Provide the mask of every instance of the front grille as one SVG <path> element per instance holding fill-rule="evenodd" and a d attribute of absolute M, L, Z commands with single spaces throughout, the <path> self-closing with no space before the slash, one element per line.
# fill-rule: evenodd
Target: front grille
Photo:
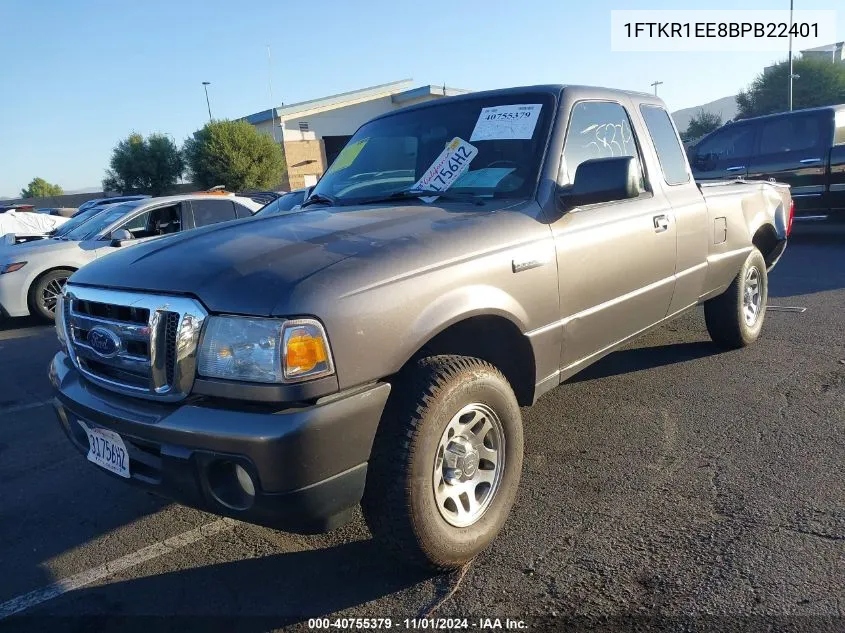
<path fill-rule="evenodd" d="M 192 386 L 196 369 L 196 354 L 200 331 L 207 314 L 201 305 L 194 299 L 75 286 L 69 283 L 65 290 L 63 316 L 71 359 L 87 378 L 105 388 L 129 395 L 168 401 L 178 400 L 187 396 Z"/>

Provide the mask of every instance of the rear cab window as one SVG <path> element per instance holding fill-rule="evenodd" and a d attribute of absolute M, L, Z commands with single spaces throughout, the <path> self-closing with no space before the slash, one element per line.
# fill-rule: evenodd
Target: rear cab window
<path fill-rule="evenodd" d="M 680 141 L 667 111 L 661 107 L 653 105 L 641 104 L 640 110 L 655 148 L 660 166 L 666 183 L 670 185 L 678 185 L 688 183 L 690 178 Z"/>

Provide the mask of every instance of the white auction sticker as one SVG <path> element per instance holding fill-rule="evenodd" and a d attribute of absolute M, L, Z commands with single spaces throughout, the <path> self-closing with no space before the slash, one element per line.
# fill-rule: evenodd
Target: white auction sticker
<path fill-rule="evenodd" d="M 469 141 L 494 140 L 506 140 L 531 139 L 538 120 L 542 104 L 516 104 L 492 107 L 487 107 L 482 109 Z"/>
<path fill-rule="evenodd" d="M 476 156 L 478 152 L 478 148 L 456 136 L 446 147 L 412 188 L 417 189 L 445 191 L 467 170 L 471 162 Z M 436 196 L 421 198 L 426 202 L 436 201 Z"/>

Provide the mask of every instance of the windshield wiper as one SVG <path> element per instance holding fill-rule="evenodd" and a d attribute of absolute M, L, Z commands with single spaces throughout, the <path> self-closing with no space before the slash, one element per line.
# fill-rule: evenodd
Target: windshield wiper
<path fill-rule="evenodd" d="M 326 204 L 334 206 L 337 205 L 337 201 L 334 197 L 318 193 L 313 194 L 306 200 L 301 204 L 300 208 L 304 208 L 312 204 Z"/>
<path fill-rule="evenodd" d="M 439 197 L 452 200 L 472 202 L 480 206 L 485 204 L 484 198 L 476 194 L 445 191 L 441 191 L 430 189 L 412 188 L 377 197 L 356 201 L 355 204 L 367 204 L 376 202 L 427 197 Z"/>

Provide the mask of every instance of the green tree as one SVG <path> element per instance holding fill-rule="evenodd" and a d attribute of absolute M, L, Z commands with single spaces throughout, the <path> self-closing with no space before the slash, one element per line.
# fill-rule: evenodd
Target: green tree
<path fill-rule="evenodd" d="M 694 141 L 719 128 L 723 122 L 721 116 L 716 113 L 707 112 L 701 109 L 690 119 L 688 126 L 685 132 L 681 134 L 683 142 L 687 142 Z"/>
<path fill-rule="evenodd" d="M 60 185 L 52 184 L 37 176 L 28 184 L 27 188 L 21 190 L 21 198 L 31 198 L 50 197 L 63 195 L 64 191 Z"/>
<path fill-rule="evenodd" d="M 102 183 L 104 190 L 126 193 L 146 193 L 155 196 L 161 195 L 171 189 L 185 170 L 185 163 L 181 153 L 170 137 L 162 134 L 151 134 L 146 140 L 141 134 L 132 133 L 125 139 L 120 141 L 113 150 L 110 166 Z"/>
<path fill-rule="evenodd" d="M 835 104 L 845 102 L 845 65 L 814 59 L 799 59 L 794 61 L 794 74 L 799 76 L 793 79 L 793 108 L 798 109 Z M 738 118 L 745 118 L 789 110 L 788 93 L 789 65 L 785 60 L 757 76 L 751 84 L 737 95 Z"/>
<path fill-rule="evenodd" d="M 270 136 L 258 132 L 255 127 L 244 121 L 219 120 L 208 123 L 184 142 L 184 154 L 194 183 L 206 188 L 221 184 L 230 190 L 264 189 L 276 186 L 285 179 L 285 164 L 283 150 Z"/>

